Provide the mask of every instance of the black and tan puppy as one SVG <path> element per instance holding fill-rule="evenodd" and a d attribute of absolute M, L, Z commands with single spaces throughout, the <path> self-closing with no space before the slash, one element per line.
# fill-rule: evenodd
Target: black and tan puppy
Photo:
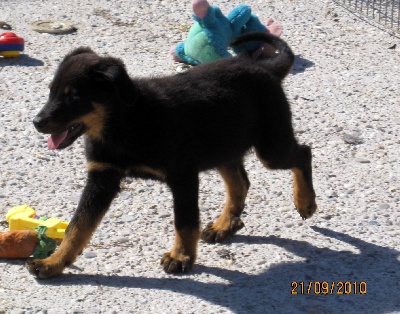
<path fill-rule="evenodd" d="M 294 203 L 301 216 L 308 219 L 316 210 L 315 195 L 312 182 L 311 151 L 309 147 L 298 144 L 293 133 L 290 107 L 280 83 L 289 72 L 294 60 L 293 54 L 284 41 L 271 35 L 256 33 L 239 38 L 235 44 L 257 39 L 274 45 L 278 51 L 276 55 L 268 59 L 255 60 L 247 56 L 234 57 L 198 66 L 184 73 L 166 77 L 147 79 L 130 79 L 122 62 L 112 57 L 101 57 L 88 48 L 78 48 L 65 57 L 60 65 L 50 86 L 49 100 L 33 121 L 38 132 L 50 134 L 48 145 L 50 149 L 62 149 L 70 145 L 84 133 L 88 172 L 88 178 L 80 202 L 67 230 L 65 238 L 56 252 L 48 258 L 41 260 L 29 260 L 26 267 L 40 279 L 59 275 L 67 265 L 71 265 L 85 246 L 119 191 L 121 179 L 127 176 L 153 178 L 166 182 L 173 194 L 175 222 L 175 243 L 171 250 L 163 255 L 161 262 L 166 273 L 188 271 L 195 261 L 197 244 L 200 237 L 207 242 L 220 242 L 228 238 L 244 226 L 240 218 L 249 184 L 242 158 L 253 147 L 261 162 L 269 169 L 292 169 L 294 182 Z M 226 204 L 220 217 L 200 232 L 198 199 L 199 181 L 199 172 L 211 168 L 217 168 L 226 185 Z"/>

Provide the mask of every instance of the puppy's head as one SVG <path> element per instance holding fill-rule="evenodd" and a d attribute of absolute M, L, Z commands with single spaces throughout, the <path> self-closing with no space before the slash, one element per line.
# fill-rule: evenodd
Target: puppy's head
<path fill-rule="evenodd" d="M 109 57 L 102 57 L 93 52 L 90 48 L 81 47 L 73 51 L 64 58 L 57 70 L 53 80 L 50 84 L 50 92 L 48 101 L 33 120 L 35 128 L 42 133 L 49 134 L 48 149 L 62 149 L 68 147 L 80 136 L 84 134 L 95 140 L 101 140 L 107 118 L 113 111 L 121 110 L 125 106 L 130 106 L 134 104 L 139 94 L 137 88 L 129 77 L 122 62 L 117 59 Z"/>

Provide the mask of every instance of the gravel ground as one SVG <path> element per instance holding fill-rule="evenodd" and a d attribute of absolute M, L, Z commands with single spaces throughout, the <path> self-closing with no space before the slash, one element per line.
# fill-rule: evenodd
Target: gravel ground
<path fill-rule="evenodd" d="M 249 0 L 245 1 L 262 20 L 272 16 L 284 25 L 284 36 L 296 54 L 296 67 L 284 82 L 293 110 L 293 119 L 298 139 L 313 146 L 314 181 L 319 209 L 311 219 L 303 222 L 293 208 L 290 173 L 286 171 L 267 172 L 251 152 L 245 162 L 251 184 L 244 216 L 245 227 L 234 239 L 223 245 L 200 244 L 197 263 L 192 273 L 178 276 L 165 274 L 159 265 L 160 257 L 173 243 L 172 197 L 165 185 L 145 180 L 127 181 L 84 253 L 62 276 L 51 280 L 37 281 L 26 271 L 23 260 L 0 260 L 0 313 L 339 313 L 400 313 L 400 211 L 400 164 L 398 159 L 400 143 L 400 48 L 387 49 L 400 41 L 373 23 L 358 18 L 329 0 Z M 17 34 L 26 40 L 24 55 L 14 59 L 0 59 L 0 154 L 1 158 L 0 205 L 1 218 L 14 205 L 29 204 L 41 215 L 70 220 L 85 182 L 85 172 L 82 139 L 64 151 L 47 151 L 46 137 L 36 132 L 31 121 L 47 99 L 47 87 L 58 64 L 65 54 L 73 48 L 86 44 L 98 52 L 122 58 L 132 76 L 154 76 L 174 73 L 180 66 L 169 60 L 169 47 L 183 40 L 192 21 L 190 1 L 154 0 L 116 0 L 22 1 L 0 0 L 0 19 L 10 23 Z M 216 171 L 201 173 L 200 202 L 202 225 L 217 217 L 224 202 L 224 186 Z M 41 34 L 31 30 L 30 22 L 50 18 L 66 20 L 76 24 L 78 31 L 68 35 Z M 226 13 L 240 2 L 222 0 L 213 2 Z M 351 282 L 351 292 L 349 288 L 340 290 L 339 282 Z M 362 295 L 359 290 L 362 281 L 366 283 L 367 293 Z M 293 282 L 298 282 L 297 295 L 291 294 Z M 319 288 L 322 282 L 329 282 L 329 291 Z M 8 227 L 4 221 L 0 230 Z"/>

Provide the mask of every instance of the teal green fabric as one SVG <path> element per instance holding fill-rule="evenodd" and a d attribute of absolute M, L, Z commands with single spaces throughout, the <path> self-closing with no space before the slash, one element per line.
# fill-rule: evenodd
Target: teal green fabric
<path fill-rule="evenodd" d="M 55 251 L 57 244 L 57 242 L 53 239 L 49 238 L 45 233 L 46 229 L 48 228 L 44 226 L 40 226 L 34 229 L 38 232 L 38 234 L 39 242 L 36 247 L 33 253 L 33 257 L 41 259 L 48 257 L 51 253 Z"/>
<path fill-rule="evenodd" d="M 251 9 L 247 5 L 241 4 L 236 7 L 225 17 L 219 8 L 215 6 L 210 6 L 205 17 L 201 19 L 193 14 L 193 17 L 196 22 L 190 29 L 186 41 L 177 45 L 175 49 L 175 53 L 183 62 L 194 65 L 214 61 L 221 58 L 230 57 L 231 55 L 228 51 L 229 43 L 237 37 L 247 32 L 260 31 L 266 32 L 266 27 L 262 24 L 256 16 L 251 14 Z M 258 48 L 256 44 L 252 43 L 251 45 L 246 45 L 241 48 L 245 50 L 249 52 Z"/>
<path fill-rule="evenodd" d="M 191 28 L 188 34 L 186 44 L 184 47 L 184 53 L 186 56 L 190 56 L 195 60 L 196 64 L 210 62 L 221 58 L 221 57 L 216 50 L 210 43 L 206 33 L 198 21 Z"/>

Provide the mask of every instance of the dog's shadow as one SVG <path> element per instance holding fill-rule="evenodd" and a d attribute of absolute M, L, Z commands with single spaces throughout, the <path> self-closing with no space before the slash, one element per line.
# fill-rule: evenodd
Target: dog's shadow
<path fill-rule="evenodd" d="M 25 54 L 22 54 L 18 56 L 13 58 L 8 58 L 0 57 L 0 69 L 1 67 L 12 66 L 17 66 L 30 67 L 43 66 L 44 62 L 38 59 L 29 56 Z"/>
<path fill-rule="evenodd" d="M 306 70 L 307 69 L 315 65 L 314 64 L 312 61 L 311 61 L 302 57 L 301 55 L 295 55 L 295 59 L 293 67 L 291 71 L 292 74 L 297 74 L 305 72 Z"/>
<path fill-rule="evenodd" d="M 170 290 L 178 293 L 191 295 L 217 305 L 227 308 L 236 313 L 334 313 L 338 312 L 357 313 L 383 313 L 400 311 L 400 303 L 398 283 L 400 282 L 400 252 L 393 249 L 375 245 L 342 233 L 323 228 L 312 227 L 312 229 L 327 237 L 344 242 L 355 247 L 360 252 L 339 251 L 324 247 L 317 247 L 306 242 L 275 237 L 237 236 L 235 242 L 278 246 L 295 255 L 304 258 L 304 261 L 298 261 L 275 264 L 259 275 L 252 275 L 240 272 L 200 265 L 196 265 L 194 274 L 206 273 L 224 279 L 229 283 L 206 283 L 187 278 L 158 278 L 71 274 L 63 275 L 63 281 L 53 280 L 38 281 L 42 284 L 58 286 L 69 285 L 89 285 L 159 290 Z M 329 282 L 329 291 L 323 290 L 321 285 L 313 285 L 308 292 L 308 282 Z M 339 282 L 351 282 L 341 289 Z M 298 287 L 292 286 L 292 282 L 298 282 Z M 300 287 L 304 281 L 304 292 Z M 336 285 L 331 291 L 332 283 Z"/>

